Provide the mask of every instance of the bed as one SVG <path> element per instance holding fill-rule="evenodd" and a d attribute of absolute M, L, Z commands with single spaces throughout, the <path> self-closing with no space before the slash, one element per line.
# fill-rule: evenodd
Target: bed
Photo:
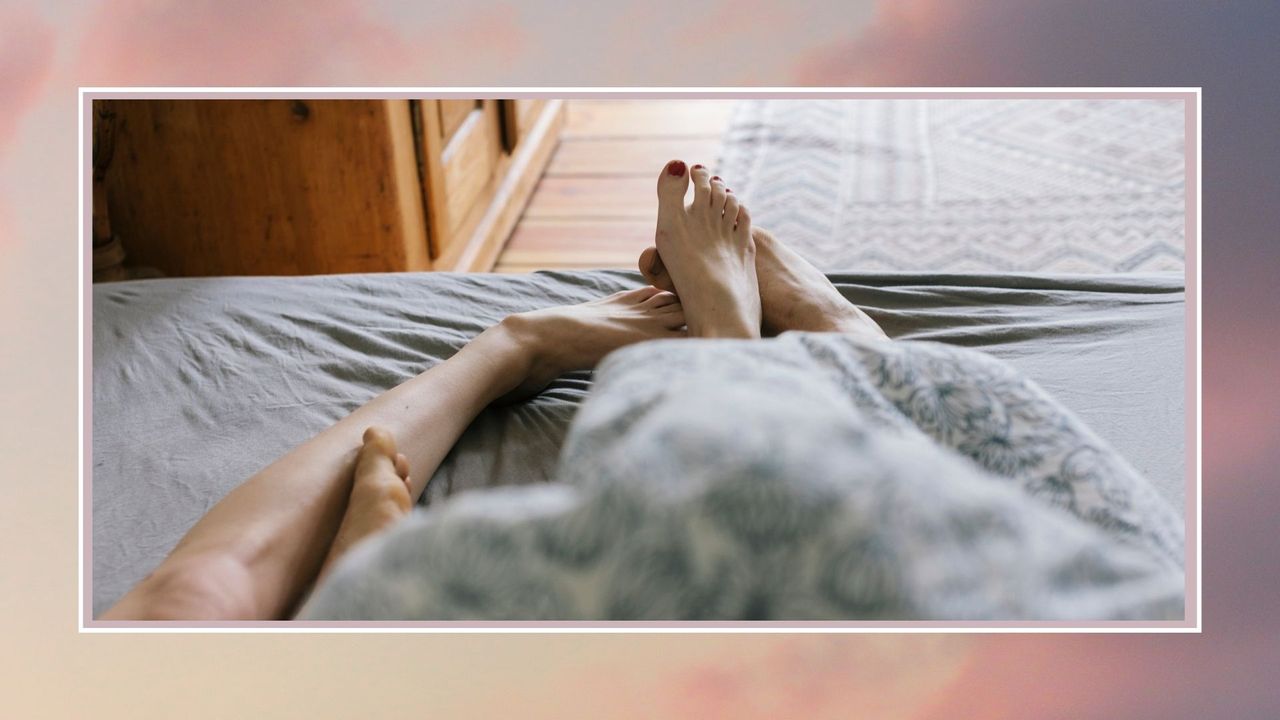
<path fill-rule="evenodd" d="M 983 99 L 968 97 L 961 99 L 752 100 L 736 104 L 716 168 L 750 209 L 754 223 L 772 230 L 823 270 L 962 272 L 1115 273 L 1183 270 L 1186 239 L 1186 109 L 1181 99 Z"/>
<path fill-rule="evenodd" d="M 189 527 L 230 489 L 283 453 L 379 393 L 446 358 L 483 328 L 511 312 L 590 299 L 641 283 L 633 272 L 603 270 L 509 275 L 424 273 L 273 278 L 224 278 L 153 280 L 97 285 L 92 290 L 92 449 L 88 507 L 91 511 L 93 613 L 98 615 L 156 566 Z M 1100 275 L 839 273 L 829 275 L 846 298 L 864 308 L 894 337 L 980 348 L 1017 366 L 1073 410 L 1144 473 L 1180 513 L 1185 501 L 1185 302 L 1181 271 Z M 589 372 L 565 376 L 528 404 L 486 410 L 466 432 L 433 479 L 422 501 L 425 505 L 480 488 L 551 481 L 566 428 L 592 383 Z"/>

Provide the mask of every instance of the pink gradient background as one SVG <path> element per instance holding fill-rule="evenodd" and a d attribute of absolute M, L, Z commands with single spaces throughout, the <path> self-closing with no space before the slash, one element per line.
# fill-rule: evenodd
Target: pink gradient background
<path fill-rule="evenodd" d="M 939 1 L 770 3 L 599 3 L 572 9 L 548 0 L 509 4 L 318 0 L 292 11 L 253 0 L 117 0 L 83 3 L 0 4 L 0 316 L 6 331 L 0 345 L 0 454 L 9 472 L 0 487 L 0 541 L 6 586 L 0 598 L 6 641 L 0 660 L 7 715 L 52 717 L 407 716 L 637 717 L 1112 718 L 1276 717 L 1280 712 L 1276 683 L 1280 546 L 1277 534 L 1280 392 L 1273 359 L 1280 350 L 1271 280 L 1279 271 L 1276 160 L 1280 160 L 1280 102 L 1272 77 L 1280 62 L 1280 5 L 1265 2 L 1194 6 L 1149 0 Z M 1200 635 L 809 636 L 85 635 L 76 634 L 76 291 L 77 85 L 958 85 L 1197 86 L 1204 87 L 1204 633 Z"/>

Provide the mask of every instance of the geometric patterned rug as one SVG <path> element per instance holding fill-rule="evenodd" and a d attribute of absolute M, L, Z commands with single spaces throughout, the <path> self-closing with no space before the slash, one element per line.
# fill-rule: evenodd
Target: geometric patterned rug
<path fill-rule="evenodd" d="M 1182 100 L 939 99 L 935 100 L 743 100 L 734 107 L 717 170 L 752 210 L 753 222 L 770 229 L 825 271 L 1026 272 L 1098 273 L 1184 269 L 1184 117 Z"/>

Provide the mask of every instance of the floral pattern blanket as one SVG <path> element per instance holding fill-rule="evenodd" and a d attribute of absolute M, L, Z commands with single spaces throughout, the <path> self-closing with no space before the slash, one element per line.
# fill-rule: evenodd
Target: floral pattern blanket
<path fill-rule="evenodd" d="M 1180 620 L 1184 611 L 1184 525 L 1147 480 L 1039 387 L 1004 363 L 979 352 L 934 343 L 878 341 L 828 334 L 790 333 L 765 341 L 681 340 L 645 343 L 611 354 L 597 371 L 592 395 L 579 411 L 561 454 L 558 483 L 470 492 L 416 513 L 388 532 L 355 548 L 303 607 L 303 619 L 538 620 Z"/>

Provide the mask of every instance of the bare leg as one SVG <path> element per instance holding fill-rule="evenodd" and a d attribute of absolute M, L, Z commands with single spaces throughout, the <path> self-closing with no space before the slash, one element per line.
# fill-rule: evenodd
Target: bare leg
<path fill-rule="evenodd" d="M 755 250 L 755 267 L 759 290 L 762 314 L 762 328 L 765 335 L 776 335 L 788 330 L 849 333 L 875 338 L 888 338 L 882 329 L 864 312 L 841 296 L 823 273 L 767 231 L 753 226 L 751 232 Z M 664 262 L 666 252 L 657 247 L 649 247 L 639 257 L 639 270 L 653 286 L 675 292 L 676 283 Z M 707 172 L 703 166 L 695 165 L 692 171 L 696 188 L 699 176 L 705 176 Z"/>
<path fill-rule="evenodd" d="M 410 501 L 415 500 L 459 436 L 482 409 L 497 399 L 516 399 L 532 394 L 563 372 L 593 367 L 604 355 L 621 346 L 649 339 L 683 336 L 684 315 L 673 294 L 646 287 L 585 304 L 516 315 L 485 331 L 450 359 L 378 397 L 265 468 L 223 498 L 187 533 L 161 565 L 101 617 L 105 620 L 143 619 L 168 620 L 280 619 L 289 616 L 322 567 L 352 497 L 355 462 L 366 429 L 377 425 L 388 437 L 375 440 L 384 455 L 395 452 L 390 438 L 406 441 L 404 463 L 416 470 L 407 488 Z"/>

